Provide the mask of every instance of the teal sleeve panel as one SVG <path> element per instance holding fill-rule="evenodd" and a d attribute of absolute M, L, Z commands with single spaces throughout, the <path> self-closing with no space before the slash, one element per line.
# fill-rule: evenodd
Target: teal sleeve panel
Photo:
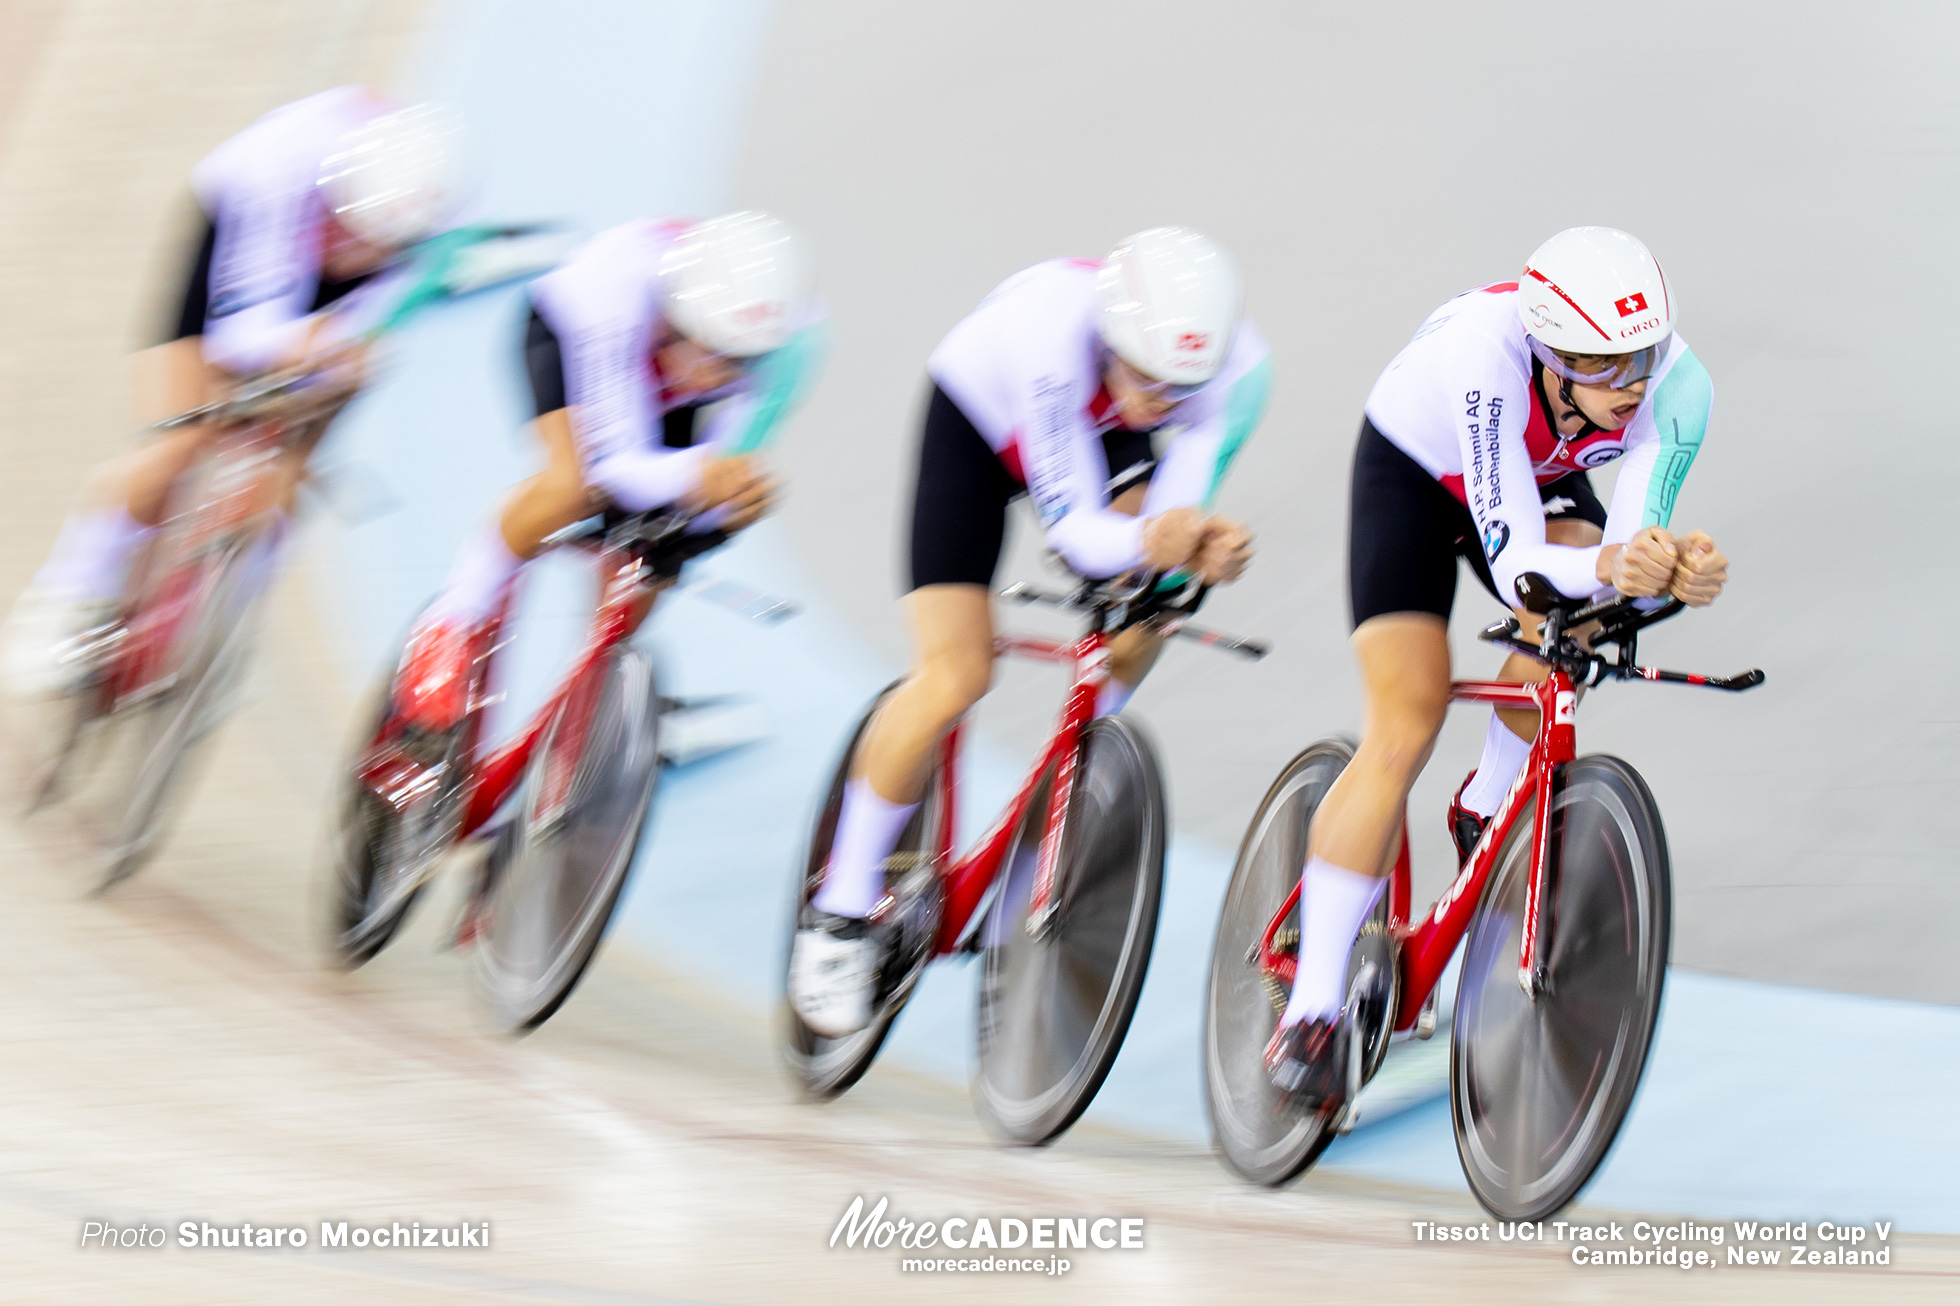
<path fill-rule="evenodd" d="M 1205 510 L 1209 511 L 1233 460 L 1263 416 L 1269 399 L 1271 383 L 1271 359 L 1262 359 L 1234 383 L 1226 404 L 1225 427 L 1211 481 L 1204 502 Z"/>
<path fill-rule="evenodd" d="M 754 405 L 743 432 L 729 445 L 731 453 L 746 454 L 765 446 L 786 415 L 807 395 L 828 354 L 829 332 L 826 323 L 815 323 L 801 329 L 782 346 L 762 357 L 754 366 Z"/>
<path fill-rule="evenodd" d="M 1668 528 L 1680 488 L 1702 444 L 1712 404 L 1712 381 L 1692 351 L 1684 351 L 1662 380 L 1654 396 L 1652 410 L 1661 445 L 1648 484 L 1642 526 Z"/>
<path fill-rule="evenodd" d="M 392 332 L 427 305 L 449 296 L 454 267 L 462 251 L 475 244 L 494 237 L 494 230 L 484 226 L 468 226 L 442 233 L 422 242 L 413 250 L 409 284 L 391 312 L 369 335 L 375 337 Z"/>

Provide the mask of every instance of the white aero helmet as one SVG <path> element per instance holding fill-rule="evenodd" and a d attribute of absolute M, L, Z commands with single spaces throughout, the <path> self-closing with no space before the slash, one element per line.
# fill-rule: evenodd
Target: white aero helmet
<path fill-rule="evenodd" d="M 1623 388 L 1652 375 L 1674 329 L 1674 308 L 1664 274 L 1647 247 L 1628 233 L 1608 227 L 1574 227 L 1558 233 L 1532 254 L 1519 278 L 1518 313 L 1534 353 L 1547 368 L 1569 382 Z"/>
<path fill-rule="evenodd" d="M 461 116 L 444 106 L 424 102 L 381 115 L 342 137 L 332 154 L 322 163 L 316 180 L 332 213 L 352 235 L 374 244 L 397 247 L 410 245 L 432 234 L 450 205 L 460 169 L 464 132 Z"/>
<path fill-rule="evenodd" d="M 716 353 L 733 357 L 752 357 L 783 346 L 813 294 L 813 265 L 804 239 L 780 219 L 762 211 L 744 210 L 700 222 L 685 229 L 663 256 L 661 271 L 667 320 L 680 334 Z"/>
<path fill-rule="evenodd" d="M 1150 379 L 1177 387 L 1198 386 L 1212 379 L 1224 365 L 1241 312 L 1241 281 L 1234 261 L 1207 236 L 1184 227 L 1158 227 L 1139 232 L 1122 241 L 1101 263 L 1098 279 L 1100 333 L 1107 346 L 1126 363 Z"/>

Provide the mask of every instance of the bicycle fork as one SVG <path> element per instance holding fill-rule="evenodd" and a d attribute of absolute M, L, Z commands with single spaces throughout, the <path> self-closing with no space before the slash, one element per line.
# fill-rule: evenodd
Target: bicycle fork
<path fill-rule="evenodd" d="M 1533 817 L 1533 855 L 1522 920 L 1518 983 L 1529 1002 L 1546 990 L 1550 902 L 1546 892 L 1552 861 L 1550 843 L 1555 782 L 1558 769 L 1576 757 L 1575 723 L 1577 692 L 1564 670 L 1554 667 L 1539 688 L 1540 737 L 1527 770 L 1513 786 L 1514 794 L 1506 796 L 1509 803 L 1527 776 L 1536 796 Z"/>

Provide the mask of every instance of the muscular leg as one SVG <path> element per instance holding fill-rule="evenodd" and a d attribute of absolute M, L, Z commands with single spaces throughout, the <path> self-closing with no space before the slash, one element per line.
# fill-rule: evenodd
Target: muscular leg
<path fill-rule="evenodd" d="M 993 665 L 993 629 L 988 589 L 972 584 L 925 585 L 905 597 L 904 606 L 915 649 L 914 669 L 871 722 L 855 759 L 854 776 L 866 780 L 875 794 L 890 803 L 918 802 L 934 744 L 990 688 Z"/>
<path fill-rule="evenodd" d="M 505 546 L 519 559 L 527 560 L 535 556 L 546 537 L 591 515 L 601 503 L 585 484 L 567 409 L 557 409 L 538 418 L 534 428 L 546 452 L 546 465 L 539 473 L 519 484 L 507 497 L 500 511 L 499 527 Z"/>
<path fill-rule="evenodd" d="M 1351 639 L 1363 674 L 1364 734 L 1359 748 L 1316 812 L 1302 885 L 1302 939 L 1294 991 L 1282 1023 L 1332 1015 L 1341 1005 L 1349 949 L 1355 933 L 1375 901 L 1397 853 L 1408 792 L 1431 752 L 1449 703 L 1450 663 L 1446 621 L 1428 613 L 1394 613 L 1367 619 Z"/>
<path fill-rule="evenodd" d="M 872 719 L 858 748 L 823 883 L 812 904 L 837 916 L 868 917 L 881 897 L 883 864 L 921 798 L 933 748 L 955 721 L 987 692 L 992 676 L 993 634 L 988 589 L 972 584 L 933 584 L 914 589 L 903 601 L 915 648 L 915 668 Z"/>
<path fill-rule="evenodd" d="M 446 623 L 470 628 L 488 618 L 504 585 L 524 562 L 537 555 L 546 537 L 592 514 L 598 502 L 585 485 L 567 410 L 559 409 L 537 418 L 534 428 L 545 450 L 545 468 L 516 486 L 507 496 L 495 519 L 465 541 L 441 592 L 424 618 L 431 627 Z"/>
<path fill-rule="evenodd" d="M 212 433 L 209 427 L 194 426 L 145 438 L 139 445 L 99 466 L 92 474 L 34 582 L 34 591 L 90 601 L 112 599 L 120 593 L 130 556 L 164 517 L 173 485 L 195 459 Z M 190 338 L 142 351 L 133 360 L 132 375 L 135 416 L 141 425 L 200 405 L 211 395 L 218 375 L 202 361 L 199 340 Z"/>
<path fill-rule="evenodd" d="M 1402 814 L 1408 792 L 1426 762 L 1447 711 L 1451 665 L 1445 620 L 1426 613 L 1395 613 L 1365 621 L 1351 639 L 1362 672 L 1364 699 L 1363 737 L 1355 757 L 1327 795 L 1314 819 L 1310 852 L 1316 856 L 1371 876 L 1387 876 L 1397 852 Z"/>

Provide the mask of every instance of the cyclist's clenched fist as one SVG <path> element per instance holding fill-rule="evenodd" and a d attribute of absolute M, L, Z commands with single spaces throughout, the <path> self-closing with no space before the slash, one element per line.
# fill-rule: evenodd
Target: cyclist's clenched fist
<path fill-rule="evenodd" d="M 1193 508 L 1178 506 L 1144 520 L 1142 539 L 1144 561 L 1149 568 L 1157 572 L 1168 573 L 1181 569 L 1197 555 L 1206 538 L 1206 520 Z"/>
<path fill-rule="evenodd" d="M 1225 584 L 1236 580 L 1242 575 L 1252 556 L 1252 534 L 1241 525 L 1223 517 L 1212 517 L 1205 521 L 1203 542 L 1192 561 L 1194 567 L 1207 585 Z"/>
<path fill-rule="evenodd" d="M 1600 553 L 1599 578 L 1622 594 L 1634 597 L 1658 597 L 1669 592 L 1681 554 L 1670 531 L 1659 527 L 1647 527 L 1638 532 L 1623 546 L 1606 546 Z"/>
<path fill-rule="evenodd" d="M 1727 579 L 1727 557 L 1705 532 L 1690 531 L 1675 541 L 1678 555 L 1669 590 L 1671 595 L 1690 606 L 1706 606 L 1719 594 Z"/>
<path fill-rule="evenodd" d="M 779 484 L 751 456 L 733 455 L 711 460 L 704 466 L 700 484 L 690 497 L 690 505 L 698 511 L 725 509 L 720 526 L 733 532 L 752 524 L 772 508 Z"/>

